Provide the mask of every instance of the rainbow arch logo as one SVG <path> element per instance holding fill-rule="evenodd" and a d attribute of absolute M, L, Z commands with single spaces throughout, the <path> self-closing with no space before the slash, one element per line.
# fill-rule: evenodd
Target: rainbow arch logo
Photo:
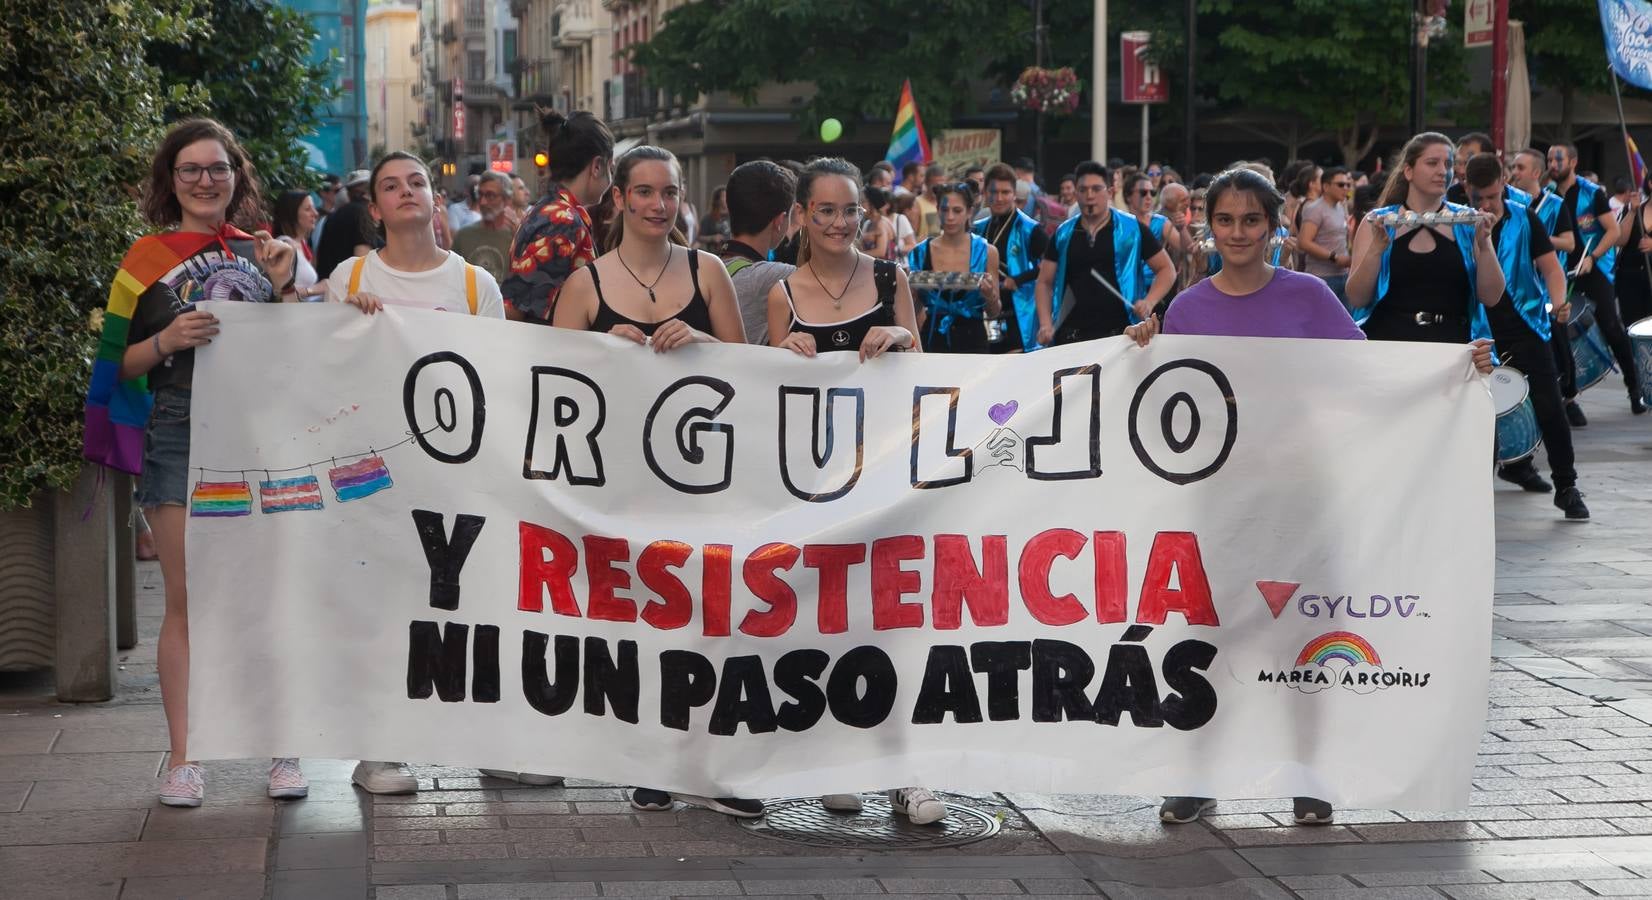
<path fill-rule="evenodd" d="M 1294 665 L 1298 667 L 1310 665 L 1324 666 L 1334 660 L 1340 660 L 1350 665 L 1364 665 L 1380 667 L 1381 661 L 1374 647 L 1360 635 L 1346 631 L 1337 631 L 1324 634 L 1308 642 L 1297 657 Z"/>

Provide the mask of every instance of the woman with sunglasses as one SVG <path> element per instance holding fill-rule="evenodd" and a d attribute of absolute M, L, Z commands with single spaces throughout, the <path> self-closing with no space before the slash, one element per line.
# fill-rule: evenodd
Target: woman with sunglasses
<path fill-rule="evenodd" d="M 863 362 L 891 350 L 914 349 L 917 327 L 911 294 L 905 275 L 894 262 L 873 259 L 859 250 L 856 240 L 862 216 L 860 174 L 856 167 L 839 158 L 813 160 L 798 179 L 794 219 L 802 221 L 797 270 L 770 290 L 768 320 L 771 344 L 811 358 L 820 352 L 856 350 Z"/>
<path fill-rule="evenodd" d="M 931 352 L 986 353 L 990 349 L 984 315 L 995 319 L 1003 310 L 997 287 L 999 265 L 997 249 L 984 237 L 971 233 L 969 226 L 975 200 L 972 186 L 967 181 L 939 186 L 935 191 L 941 217 L 942 234 L 919 244 L 909 257 L 909 269 L 914 272 L 926 271 L 967 273 L 975 276 L 974 286 L 962 289 L 915 288 L 914 293 L 923 305 L 920 324 L 924 349 Z"/>

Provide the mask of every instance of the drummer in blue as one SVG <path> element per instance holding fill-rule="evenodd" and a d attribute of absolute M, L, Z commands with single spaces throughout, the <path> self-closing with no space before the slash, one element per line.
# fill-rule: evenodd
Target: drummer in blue
<path fill-rule="evenodd" d="M 1157 238 L 1134 217 L 1112 208 L 1110 201 L 1110 182 L 1108 170 L 1098 162 L 1087 161 L 1074 168 L 1081 214 L 1060 225 L 1041 262 L 1035 290 L 1038 322 L 1037 343 L 1046 347 L 1119 335 L 1129 326 L 1147 318 L 1175 284 L 1176 272 Z M 1153 273 L 1150 285 L 1143 276 L 1143 263 Z"/>
<path fill-rule="evenodd" d="M 1508 198 L 1502 165 L 1493 153 L 1479 153 L 1467 162 L 1465 177 L 1468 201 L 1475 209 L 1494 217 L 1491 239 L 1506 284 L 1502 303 L 1489 307 L 1486 314 L 1499 358 L 1525 374 L 1553 480 L 1554 504 L 1571 520 L 1588 520 L 1589 513 L 1577 484 L 1570 427 L 1565 415 L 1554 358 L 1547 344 L 1551 337 L 1549 305 L 1552 301 L 1555 320 L 1564 323 L 1570 311 L 1565 292 L 1565 277 L 1541 219 L 1528 207 Z M 1534 492 L 1548 493 L 1552 486 L 1541 477 L 1529 457 L 1502 467 L 1497 476 Z"/>

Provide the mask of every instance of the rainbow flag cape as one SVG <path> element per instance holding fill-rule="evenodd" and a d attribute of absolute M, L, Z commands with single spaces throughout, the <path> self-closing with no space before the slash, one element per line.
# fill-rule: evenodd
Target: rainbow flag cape
<path fill-rule="evenodd" d="M 118 374 L 127 346 L 127 338 L 140 295 L 170 270 L 220 237 L 248 240 L 252 237 L 228 224 L 217 234 L 173 232 L 143 237 L 129 249 L 113 281 L 103 317 L 102 330 L 85 405 L 83 451 L 84 458 L 130 474 L 141 474 L 144 436 L 152 402 L 145 376 L 121 381 Z"/>
<path fill-rule="evenodd" d="M 895 167 L 898 182 L 900 173 L 905 165 L 911 162 L 928 163 L 932 158 L 926 135 L 908 80 L 904 81 L 894 123 L 892 138 L 885 158 Z"/>
<path fill-rule="evenodd" d="M 1646 173 L 1646 165 L 1633 138 L 1626 133 L 1625 137 L 1632 167 L 1632 177 L 1636 194 L 1640 192 L 1645 181 Z"/>

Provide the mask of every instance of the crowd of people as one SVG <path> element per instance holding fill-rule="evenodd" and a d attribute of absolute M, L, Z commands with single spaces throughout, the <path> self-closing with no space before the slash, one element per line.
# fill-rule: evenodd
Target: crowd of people
<path fill-rule="evenodd" d="M 1246 161 L 1186 181 L 1169 166 L 1084 161 L 1046 193 L 1027 159 L 970 168 L 957 180 L 938 166 L 873 164 L 865 173 L 843 158 L 749 161 L 735 168 L 701 217 L 687 202 L 682 168 L 668 149 L 640 145 L 616 159 L 610 130 L 590 112 L 543 115 L 547 181 L 537 200 L 520 177 L 491 172 L 470 177 L 450 203 L 423 160 L 401 151 L 264 207 L 254 162 L 225 127 L 205 118 L 177 123 L 156 150 L 141 209 L 178 263 L 150 274 L 133 315 L 120 377 L 146 377 L 156 399 L 145 437 L 138 501 L 151 523 L 167 595 L 158 659 L 172 751 L 159 799 L 170 806 L 199 806 L 206 791 L 202 769 L 187 753 L 188 617 L 184 550 L 193 351 L 217 334 L 218 319 L 195 306 L 209 278 L 233 269 L 234 300 L 345 302 L 370 315 L 390 303 L 615 335 L 661 354 L 698 341 L 765 345 L 806 357 L 842 350 L 867 361 L 889 352 L 1021 352 L 1121 335 L 1145 345 L 1163 333 L 1457 343 L 1481 373 L 1492 370 L 1495 352 L 1527 375 L 1554 483 L 1543 480 L 1529 458 L 1501 467 L 1499 477 L 1553 497 L 1568 519 L 1587 519 L 1574 465 L 1570 430 L 1583 426 L 1564 327 L 1583 296 L 1618 360 L 1636 414 L 1645 410 L 1623 323 L 1652 315 L 1647 255 L 1652 252 L 1652 212 L 1634 191 L 1609 193 L 1577 169 L 1577 151 L 1565 144 L 1499 159 L 1484 136 L 1415 135 L 1383 176 L 1294 162 L 1276 176 L 1266 161 Z M 630 795 L 638 810 L 668 810 L 677 799 L 746 818 L 764 813 L 759 799 L 685 797 L 639 786 Z M 369 793 L 416 792 L 418 782 L 393 763 L 362 761 L 352 778 Z M 919 824 L 943 819 L 947 807 L 930 790 L 913 786 L 888 792 L 893 810 Z M 297 759 L 275 759 L 269 773 L 271 797 L 304 797 L 308 787 Z M 1193 822 L 1214 800 L 1171 796 L 1160 810 L 1165 822 Z M 1331 822 L 1329 803 L 1297 797 L 1297 822 Z M 485 771 L 529 784 L 559 784 L 556 775 Z M 858 794 L 823 796 L 832 810 L 860 809 Z"/>

